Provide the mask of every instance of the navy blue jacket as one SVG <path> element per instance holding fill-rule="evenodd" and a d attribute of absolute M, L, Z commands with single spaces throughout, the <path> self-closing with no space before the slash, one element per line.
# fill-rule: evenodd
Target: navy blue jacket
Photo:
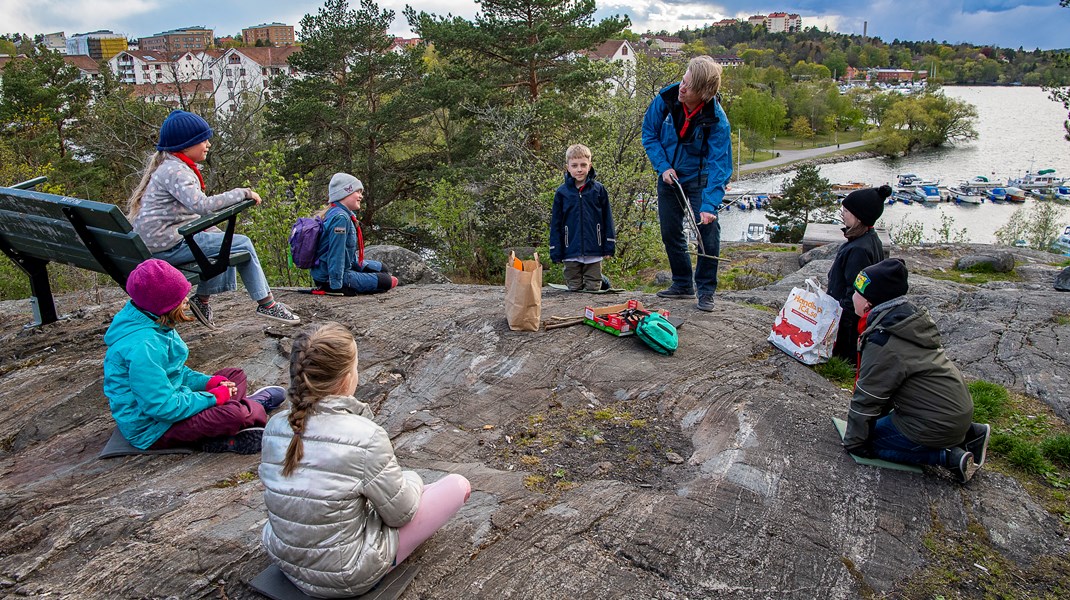
<path fill-rule="evenodd" d="M 359 244 L 355 214 L 347 208 L 336 202 L 332 204 L 324 216 L 322 229 L 318 240 L 317 263 L 310 271 L 312 278 L 316 281 L 328 281 L 331 288 L 341 288 L 345 280 L 345 273 L 353 268 L 358 261 Z"/>
<path fill-rule="evenodd" d="M 592 167 L 581 191 L 576 187 L 574 178 L 566 171 L 564 184 L 556 190 L 552 208 L 549 245 L 550 259 L 555 263 L 584 256 L 612 256 L 615 252 L 615 228 L 607 193 L 604 187 L 595 177 L 595 171 Z"/>

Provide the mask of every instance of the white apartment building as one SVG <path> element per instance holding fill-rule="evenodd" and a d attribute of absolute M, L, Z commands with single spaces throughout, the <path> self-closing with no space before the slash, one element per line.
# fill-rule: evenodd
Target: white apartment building
<path fill-rule="evenodd" d="M 294 72 L 287 62 L 288 57 L 300 49 L 294 46 L 283 47 L 249 47 L 228 49 L 211 66 L 211 75 L 215 92 L 215 107 L 217 111 L 236 111 L 242 102 L 254 99 L 261 102 L 270 92 L 270 78 L 279 75 L 293 76 Z"/>
<path fill-rule="evenodd" d="M 782 12 L 775 12 L 769 14 L 765 19 L 765 26 L 768 31 L 776 33 L 797 31 L 801 30 L 801 17 L 797 14 L 790 14 Z"/>
<path fill-rule="evenodd" d="M 633 88 L 635 78 L 636 62 L 635 49 L 628 40 L 608 40 L 589 53 L 588 57 L 592 59 L 616 63 L 622 65 L 622 77 L 610 80 L 614 94 L 623 87 Z"/>
<path fill-rule="evenodd" d="M 173 83 L 183 83 L 196 80 L 211 79 L 210 62 L 222 54 L 217 51 L 214 56 L 209 52 L 185 52 L 170 59 L 162 53 L 155 51 L 127 50 L 118 54 L 109 61 L 109 66 L 122 83 L 134 85 Z"/>

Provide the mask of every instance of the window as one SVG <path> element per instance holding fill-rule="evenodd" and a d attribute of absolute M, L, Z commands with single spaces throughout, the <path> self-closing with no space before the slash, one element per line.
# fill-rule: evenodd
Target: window
<path fill-rule="evenodd" d="M 262 74 L 263 76 L 267 76 L 268 74 L 268 70 L 265 66 L 263 69 L 262 67 Z"/>
<path fill-rule="evenodd" d="M 625 46 L 622 46 L 621 51 L 622 56 L 627 56 L 628 54 L 628 48 L 625 44 Z"/>
<path fill-rule="evenodd" d="M 226 76 L 229 77 L 232 75 L 232 70 L 229 68 L 228 67 L 225 71 Z"/>
<path fill-rule="evenodd" d="M 241 67 L 239 74 L 241 76 L 245 76 L 246 74 L 246 69 L 242 68 Z"/>
<path fill-rule="evenodd" d="M 232 89 L 234 86 L 234 82 L 231 80 L 227 80 L 227 87 Z"/>

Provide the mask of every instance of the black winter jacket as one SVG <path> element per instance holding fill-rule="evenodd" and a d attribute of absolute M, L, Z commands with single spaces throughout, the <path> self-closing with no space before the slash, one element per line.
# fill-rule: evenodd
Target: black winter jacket
<path fill-rule="evenodd" d="M 556 190 L 551 215 L 549 247 L 551 261 L 555 263 L 583 256 L 612 256 L 615 252 L 615 228 L 607 193 L 604 187 L 595 177 L 595 170 L 591 168 L 582 190 L 577 189 L 574 178 L 566 171 L 564 184 Z"/>
<path fill-rule="evenodd" d="M 871 227 L 867 232 L 856 238 L 843 243 L 840 247 L 828 274 L 828 294 L 833 298 L 838 301 L 846 314 L 854 315 L 852 300 L 854 281 L 860 271 L 886 258 L 883 245 L 876 232 Z"/>

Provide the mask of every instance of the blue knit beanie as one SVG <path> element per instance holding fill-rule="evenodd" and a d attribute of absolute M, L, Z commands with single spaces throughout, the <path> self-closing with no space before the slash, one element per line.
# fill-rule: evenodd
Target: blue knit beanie
<path fill-rule="evenodd" d="M 205 119 L 195 114 L 180 110 L 175 110 L 170 113 L 161 126 L 159 141 L 156 147 L 158 151 L 171 152 L 176 152 L 195 145 L 209 139 L 213 136 L 213 131 Z"/>

